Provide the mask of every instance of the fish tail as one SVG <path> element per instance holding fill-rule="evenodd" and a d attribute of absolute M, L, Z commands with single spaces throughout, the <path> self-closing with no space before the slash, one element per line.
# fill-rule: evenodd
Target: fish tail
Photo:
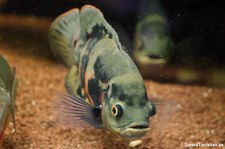
<path fill-rule="evenodd" d="M 77 63 L 77 61 L 75 56 L 73 53 L 73 49 L 75 48 L 78 38 L 79 40 L 80 34 L 80 20 L 79 9 L 73 9 L 61 15 L 53 21 L 49 29 L 48 36 L 49 41 L 52 51 L 57 58 L 58 60 L 62 61 L 62 62 L 65 66 L 69 68 L 73 65 Z"/>

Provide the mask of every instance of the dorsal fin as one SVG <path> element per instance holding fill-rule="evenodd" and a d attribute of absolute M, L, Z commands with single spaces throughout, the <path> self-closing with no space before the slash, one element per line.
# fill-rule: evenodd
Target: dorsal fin
<path fill-rule="evenodd" d="M 95 38 L 100 39 L 104 37 L 107 37 L 115 40 L 119 50 L 122 50 L 122 47 L 119 41 L 117 33 L 115 31 L 104 18 L 104 17 L 100 10 L 90 5 L 86 5 L 81 8 L 80 16 L 81 32 L 81 36 L 84 41 L 90 36 L 90 38 Z"/>
<path fill-rule="evenodd" d="M 49 42 L 52 50 L 56 57 L 64 63 L 69 68 L 78 61 L 76 57 L 76 52 L 74 55 L 74 49 L 79 39 L 80 43 L 84 43 L 90 38 L 100 39 L 104 37 L 107 37 L 112 39 L 116 41 L 117 46 L 119 50 L 122 50 L 122 47 L 119 41 L 117 33 L 114 30 L 108 23 L 104 18 L 104 17 L 100 10 L 90 5 L 86 5 L 81 8 L 80 14 L 78 9 L 73 9 L 59 16 L 51 25 L 49 31 Z"/>
<path fill-rule="evenodd" d="M 79 10 L 77 9 L 73 9 L 61 15 L 57 18 L 55 20 L 51 25 L 49 29 L 49 40 L 50 46 L 53 52 L 57 58 L 63 62 L 66 66 L 70 68 L 75 62 L 75 58 L 73 55 L 73 50 L 80 35 L 80 23 Z"/>

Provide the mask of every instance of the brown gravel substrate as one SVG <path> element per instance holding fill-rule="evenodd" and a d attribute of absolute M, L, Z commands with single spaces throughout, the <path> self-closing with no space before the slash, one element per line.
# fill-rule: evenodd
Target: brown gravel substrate
<path fill-rule="evenodd" d="M 16 104 L 17 107 L 16 118 L 17 133 L 13 134 L 7 132 L 3 144 L 3 149 L 8 149 L 12 148 L 17 149 L 91 149 L 123 149 L 128 148 L 129 141 L 109 135 L 103 130 L 90 128 L 86 129 L 64 130 L 55 122 L 51 108 L 52 101 L 55 91 L 60 90 L 65 91 L 64 86 L 64 78 L 67 70 L 60 64 L 46 58 L 30 54 L 26 54 L 26 49 L 17 49 L 20 47 L 14 47 L 8 48 L 2 44 L 0 47 L 0 54 L 6 57 L 11 66 L 17 67 L 17 76 L 19 83 Z M 181 144 L 190 143 L 223 143 L 225 149 L 225 89 L 194 86 L 189 86 L 170 84 L 161 84 L 150 81 L 146 81 L 147 88 L 150 96 L 162 99 L 159 103 L 159 115 L 153 120 L 152 129 L 143 139 L 143 144 L 136 148 L 142 149 L 163 148 L 186 148 Z M 206 147 L 197 147 L 200 148 L 208 148 Z"/>
<path fill-rule="evenodd" d="M 48 48 L 46 34 L 42 37 L 43 33 L 36 32 L 30 33 L 33 30 L 37 31 L 37 29 L 19 30 L 13 30 L 8 27 L 3 27 L 0 31 L 0 55 L 4 55 L 8 60 L 11 66 L 17 67 L 17 77 L 19 81 L 16 103 L 17 108 L 16 119 L 17 133 L 13 134 L 8 131 L 6 132 L 5 139 L 2 145 L 3 149 L 75 149 L 79 148 L 84 149 L 123 149 L 128 148 L 129 140 L 125 140 L 108 134 L 103 130 L 90 128 L 84 129 L 66 130 L 57 125 L 52 113 L 51 106 L 53 97 L 56 91 L 65 91 L 64 86 L 64 78 L 66 74 L 66 69 L 60 64 L 52 60 L 52 56 L 48 58 L 50 53 Z M 146 81 L 146 85 L 148 89 L 149 96 L 161 99 L 158 103 L 158 113 L 152 122 L 152 129 L 143 139 L 143 144 L 136 148 L 146 149 L 151 148 L 166 148 L 170 149 L 175 148 L 185 148 L 186 143 L 223 143 L 225 148 L 225 89 L 199 86 L 193 86 L 170 84 L 162 84 L 151 81 Z M 205 147 L 197 147 L 200 148 L 207 148 Z"/>

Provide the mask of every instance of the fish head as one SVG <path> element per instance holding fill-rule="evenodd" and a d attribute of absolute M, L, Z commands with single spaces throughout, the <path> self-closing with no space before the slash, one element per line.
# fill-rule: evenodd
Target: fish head
<path fill-rule="evenodd" d="M 124 84 L 122 80 L 120 81 L 111 83 L 110 87 L 109 87 L 102 104 L 102 119 L 104 127 L 110 132 L 119 136 L 126 138 L 138 138 L 144 136 L 150 129 L 149 117 L 153 116 L 156 112 L 155 107 L 148 99 L 146 91 L 144 84 L 136 82 L 131 81 L 131 83 Z"/>

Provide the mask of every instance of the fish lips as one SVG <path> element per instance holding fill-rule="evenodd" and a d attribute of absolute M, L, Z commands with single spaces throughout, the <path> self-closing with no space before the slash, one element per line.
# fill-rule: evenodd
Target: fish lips
<path fill-rule="evenodd" d="M 118 128 L 120 129 L 118 130 L 120 135 L 121 136 L 127 138 L 139 138 L 143 136 L 150 130 L 148 122 L 145 121 L 141 122 L 133 122 L 129 124 L 125 127 Z"/>
<path fill-rule="evenodd" d="M 165 64 L 167 63 L 167 59 L 164 57 L 160 55 L 152 54 L 148 55 L 144 55 L 138 52 L 136 52 L 134 56 L 135 57 L 135 61 L 139 63 L 141 64 L 139 65 L 141 65 L 145 64 L 143 65 L 158 64 Z"/>

